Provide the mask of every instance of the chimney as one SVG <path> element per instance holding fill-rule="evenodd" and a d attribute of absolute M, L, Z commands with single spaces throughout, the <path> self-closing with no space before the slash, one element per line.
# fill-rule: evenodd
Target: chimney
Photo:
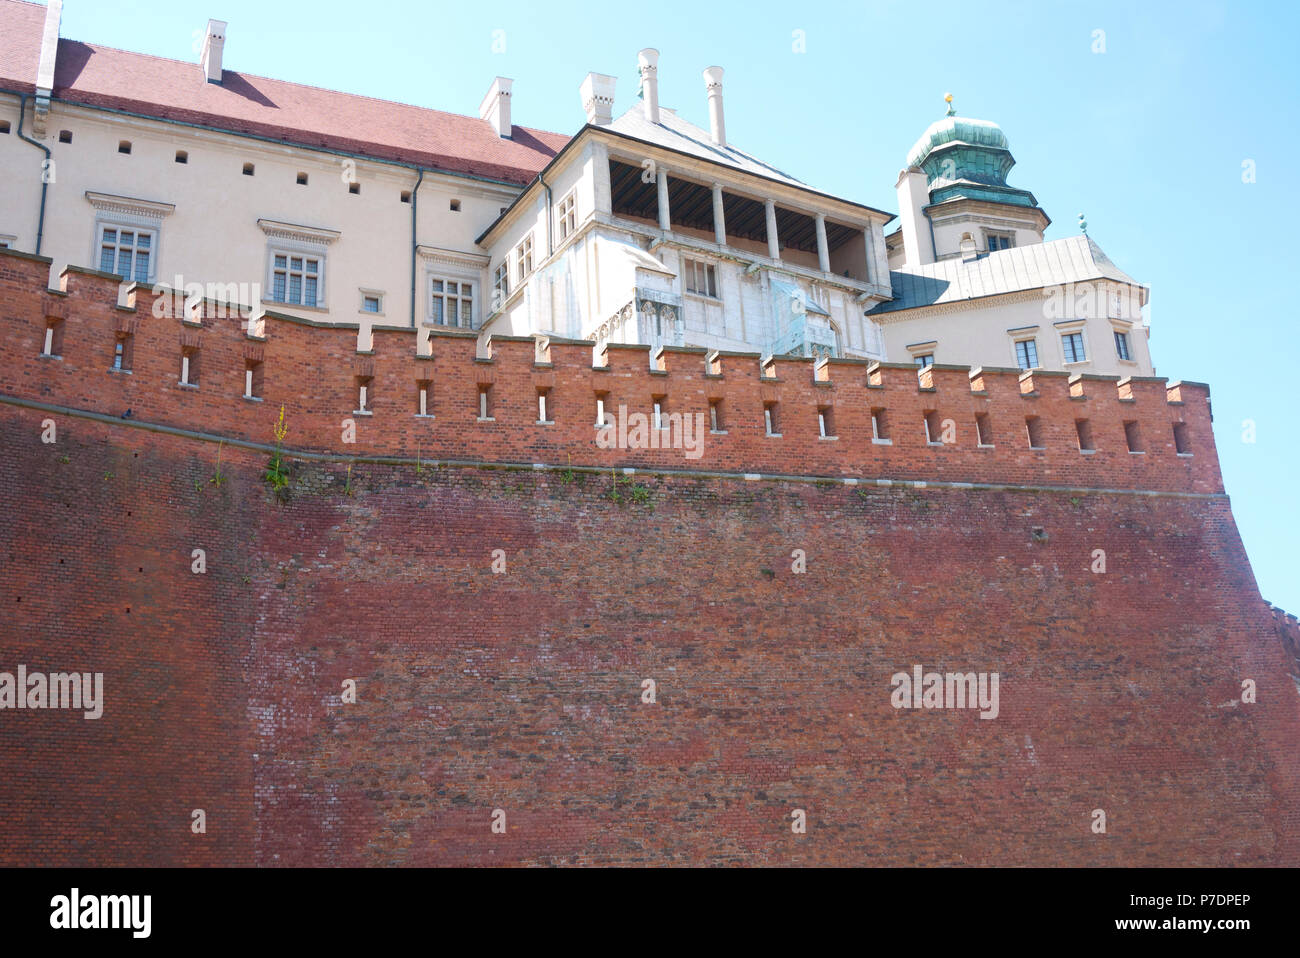
<path fill-rule="evenodd" d="M 906 266 L 928 265 L 935 262 L 935 251 L 933 246 L 931 227 L 923 211 L 929 202 L 929 196 L 927 175 L 918 168 L 912 167 L 901 172 L 896 186 Z"/>
<path fill-rule="evenodd" d="M 207 32 L 203 43 L 200 60 L 207 82 L 218 84 L 222 82 L 223 69 L 222 64 L 225 34 L 228 26 L 226 22 L 209 19 L 207 26 Z"/>
<path fill-rule="evenodd" d="M 723 106 L 723 68 L 716 66 L 711 66 L 703 71 L 708 98 L 710 120 L 711 136 L 714 143 L 720 146 L 726 146 L 726 139 Z"/>
<path fill-rule="evenodd" d="M 480 118 L 488 122 L 499 137 L 510 138 L 512 134 L 511 111 L 510 106 L 511 90 L 513 81 L 507 78 L 496 77 L 480 105 L 479 112 Z"/>
<path fill-rule="evenodd" d="M 641 87 L 641 95 L 644 101 L 645 118 L 651 123 L 655 124 L 659 123 L 659 113 L 657 79 L 657 74 L 659 51 L 653 48 L 645 48 L 638 53 L 638 59 Z"/>
<path fill-rule="evenodd" d="M 596 73 L 589 73 L 580 86 L 580 94 L 587 123 L 595 125 L 605 125 L 612 122 L 612 112 L 615 90 L 616 78 Z"/>
<path fill-rule="evenodd" d="M 33 132 L 38 139 L 43 139 L 46 134 L 46 126 L 54 84 L 55 71 L 58 49 L 62 7 L 62 0 L 49 0 L 46 10 L 41 45 L 37 67 L 33 124 Z"/>

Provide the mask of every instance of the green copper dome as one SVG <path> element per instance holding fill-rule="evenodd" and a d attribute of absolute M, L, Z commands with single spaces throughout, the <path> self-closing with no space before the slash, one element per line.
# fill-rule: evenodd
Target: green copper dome
<path fill-rule="evenodd" d="M 945 116 L 931 125 L 919 139 L 909 152 L 907 160 L 908 167 L 920 167 L 933 151 L 948 144 L 957 143 L 979 146 L 1005 151 L 1010 148 L 1007 139 L 998 125 L 989 121 L 953 116 Z"/>
<path fill-rule="evenodd" d="M 957 116 L 951 112 L 932 124 L 910 150 L 907 159 L 907 168 L 918 168 L 926 173 L 931 203 L 936 204 L 958 199 L 973 199 L 1029 207 L 1037 206 L 1031 193 L 1007 185 L 1007 177 L 1015 162 L 1009 150 L 1008 140 L 998 125 L 988 121 Z"/>

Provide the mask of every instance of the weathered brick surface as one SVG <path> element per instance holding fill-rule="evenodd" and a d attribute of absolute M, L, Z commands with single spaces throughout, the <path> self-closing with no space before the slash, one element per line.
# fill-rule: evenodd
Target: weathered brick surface
<path fill-rule="evenodd" d="M 0 668 L 103 670 L 107 704 L 98 722 L 65 712 L 0 711 L 0 864 L 1082 864 L 1127 865 L 1300 864 L 1300 700 L 1286 631 L 1260 598 L 1217 476 L 1204 398 L 1176 407 L 1134 385 L 1155 422 L 1186 414 L 1201 445 L 1191 461 L 1163 452 L 1090 464 L 1111 491 L 1088 493 L 638 476 L 650 502 L 611 502 L 609 474 L 365 464 L 327 464 L 295 463 L 291 497 L 277 503 L 260 477 L 266 455 L 225 446 L 215 486 L 216 444 L 0 402 Z M 272 400 L 239 418 L 207 380 L 181 412 L 163 405 L 183 394 L 147 371 L 172 355 L 140 341 L 131 378 L 74 354 L 77 331 L 114 316 L 73 296 L 17 302 L 32 262 L 0 255 L 0 348 L 11 362 L 0 385 L 8 395 L 101 412 L 128 403 L 136 419 L 267 439 Z M 1077 483 L 1069 457 L 1027 459 L 1000 441 L 996 451 L 895 445 L 886 475 L 947 463 L 946 479 Z M 938 671 L 998 671 L 1001 715 L 987 722 L 972 711 L 892 709 L 889 677 L 916 664 Z M 445 441 L 483 459 L 563 462 L 564 444 L 528 447 L 531 426 L 499 416 L 504 454 L 455 427 Z M 336 334 L 292 326 L 304 336 L 299 366 L 327 398 L 348 351 L 328 352 Z M 699 467 L 816 474 L 824 460 L 767 461 L 759 435 Z M 46 315 L 67 308 L 65 361 L 25 359 Z M 289 445 L 315 445 L 306 399 L 316 387 L 303 380 L 291 408 Z M 1004 409 L 1075 407 L 1040 383 L 1036 400 L 985 387 Z M 922 404 L 953 391 L 920 392 L 914 379 L 885 382 L 890 402 Z M 557 362 L 552 375 L 642 381 L 615 356 L 607 374 Z M 790 809 L 808 810 L 808 835 L 790 833 Z M 191 809 L 207 810 L 208 834 L 190 834 Z M 341 704 L 341 682 L 358 680 L 359 703 Z M 508 834 L 490 833 L 492 809 L 506 810 Z M 1108 834 L 1089 831 L 1094 808 L 1107 811 Z M 206 549 L 208 573 L 191 573 L 192 549 Z M 657 704 L 639 701 L 644 678 L 658 682 Z M 1244 678 L 1259 684 L 1258 703 L 1240 702 Z M 58 443 L 40 442 L 45 418 L 56 420 Z M 807 574 L 791 571 L 792 550 L 806 550 Z M 870 406 L 864 374 L 848 400 Z M 1090 571 L 1094 549 L 1106 550 L 1107 572 Z M 846 458 L 864 479 L 885 469 Z M 862 426 L 840 414 L 842 443 Z M 490 570 L 496 548 L 507 553 L 507 573 Z M 409 424 L 388 437 L 405 450 Z"/>

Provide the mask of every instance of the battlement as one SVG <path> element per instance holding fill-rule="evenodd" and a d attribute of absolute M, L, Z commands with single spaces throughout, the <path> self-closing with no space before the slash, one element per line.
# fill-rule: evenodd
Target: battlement
<path fill-rule="evenodd" d="M 375 327 L 369 341 L 359 340 L 358 326 L 326 326 L 274 313 L 243 321 L 212 301 L 179 316 L 155 308 L 155 293 L 94 271 L 69 267 L 56 290 L 46 289 L 50 260 L 0 249 L 0 391 L 12 397 L 201 432 L 260 443 L 273 442 L 272 427 L 284 406 L 288 449 L 351 456 L 384 456 L 450 460 L 827 477 L 853 481 L 901 480 L 1210 494 L 1224 491 L 1211 428 L 1209 388 L 1199 383 L 1005 369 L 910 365 L 713 352 L 697 349 L 610 345 L 594 356 L 591 342 L 494 336 L 485 346 L 469 331 Z"/>

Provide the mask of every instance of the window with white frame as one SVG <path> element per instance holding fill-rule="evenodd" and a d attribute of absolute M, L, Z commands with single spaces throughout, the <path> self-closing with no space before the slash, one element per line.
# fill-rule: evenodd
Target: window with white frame
<path fill-rule="evenodd" d="M 103 272 L 116 274 L 129 281 L 146 282 L 152 273 L 152 260 L 155 244 L 154 231 L 135 228 L 123 228 L 112 225 L 102 225 L 100 231 L 98 269 Z"/>
<path fill-rule="evenodd" d="M 101 272 L 116 274 L 129 282 L 152 283 L 157 274 L 162 221 L 176 209 L 171 204 L 87 191 L 85 197 L 95 211 L 90 262 Z"/>
<path fill-rule="evenodd" d="M 561 199 L 557 207 L 557 231 L 561 240 L 565 239 L 576 230 L 576 202 L 575 195 L 572 191 Z"/>
<path fill-rule="evenodd" d="M 1039 364 L 1035 337 L 1015 341 L 1015 349 L 1018 367 L 1022 370 L 1027 370 L 1037 368 Z"/>
<path fill-rule="evenodd" d="M 341 234 L 336 231 L 259 219 L 258 225 L 268 237 L 264 302 L 319 309 L 328 308 L 327 249 Z M 383 311 L 382 292 L 362 288 L 361 295 L 380 295 L 379 312 Z M 364 311 L 365 305 L 363 300 L 358 307 Z"/>
<path fill-rule="evenodd" d="M 0 248 L 6 249 L 13 248 L 13 244 L 16 242 L 16 236 L 8 234 L 0 234 Z"/>
<path fill-rule="evenodd" d="M 531 230 L 516 248 L 515 255 L 517 266 L 517 276 L 518 282 L 522 283 L 533 270 L 533 236 Z"/>
<path fill-rule="evenodd" d="M 718 299 L 716 273 L 716 266 L 698 260 L 684 259 L 682 269 L 684 288 L 687 293 Z"/>
<path fill-rule="evenodd" d="M 469 329 L 473 327 L 473 283 L 433 276 L 430 281 L 431 285 L 431 295 L 429 323 L 436 325 L 457 327 Z"/>
<path fill-rule="evenodd" d="M 508 298 L 510 289 L 509 270 L 509 260 L 504 260 L 494 271 L 494 286 L 495 300 L 494 307 L 498 307 Z"/>
<path fill-rule="evenodd" d="M 365 313 L 378 314 L 382 314 L 383 310 L 383 294 L 377 291 L 361 290 L 361 300 L 360 311 Z"/>
<path fill-rule="evenodd" d="M 274 251 L 272 270 L 272 300 L 277 303 L 314 307 L 320 303 L 321 282 L 323 275 L 323 261 L 321 257 L 285 251 Z"/>
<path fill-rule="evenodd" d="M 914 354 L 914 362 L 917 366 L 922 367 L 933 365 L 934 361 L 933 353 Z"/>
<path fill-rule="evenodd" d="M 1120 360 L 1131 361 L 1131 355 L 1128 332 L 1118 330 L 1113 332 L 1117 356 Z"/>
<path fill-rule="evenodd" d="M 1083 333 L 1079 332 L 1068 332 L 1062 334 L 1062 349 L 1065 363 L 1078 363 L 1086 361 L 1086 354 Z"/>

